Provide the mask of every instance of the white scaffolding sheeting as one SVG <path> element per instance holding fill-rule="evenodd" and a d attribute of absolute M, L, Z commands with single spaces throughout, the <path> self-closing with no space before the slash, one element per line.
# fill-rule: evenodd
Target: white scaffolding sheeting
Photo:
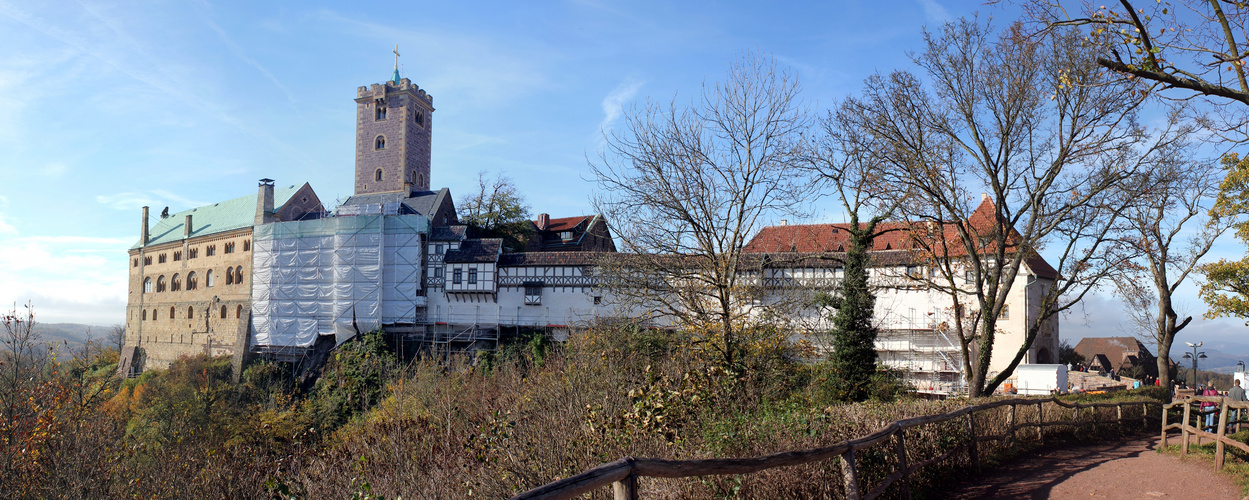
<path fill-rule="evenodd" d="M 253 239 L 253 345 L 279 347 L 311 347 L 319 335 L 335 335 L 339 343 L 354 335 L 353 317 L 361 332 L 373 330 L 383 324 L 414 321 L 418 307 L 424 308 L 424 297 L 420 295 L 420 235 L 428 232 L 428 219 L 419 215 L 390 216 L 372 215 L 274 223 L 255 227 Z"/>

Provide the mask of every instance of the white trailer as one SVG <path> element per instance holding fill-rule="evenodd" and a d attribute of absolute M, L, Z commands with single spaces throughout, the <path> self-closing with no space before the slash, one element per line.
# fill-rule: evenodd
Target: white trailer
<path fill-rule="evenodd" d="M 1046 395 L 1053 392 L 1066 393 L 1068 386 L 1068 375 L 1067 366 L 1062 364 L 1023 364 L 1016 367 L 1016 388 L 1019 395 Z"/>

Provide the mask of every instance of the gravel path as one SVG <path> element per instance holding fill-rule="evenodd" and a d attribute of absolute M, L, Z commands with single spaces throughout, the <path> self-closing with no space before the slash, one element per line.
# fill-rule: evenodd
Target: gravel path
<path fill-rule="evenodd" d="M 999 498 L 1060 499 L 1089 498 L 1130 499 L 1167 498 L 1186 499 L 1241 499 L 1241 491 L 1228 476 L 1215 473 L 1211 464 L 1201 460 L 1181 460 L 1177 457 L 1155 453 L 1158 436 L 1131 439 L 1127 441 L 1074 448 L 1040 450 L 1035 455 L 1019 458 L 1006 464 L 939 496 L 948 498 L 967 499 Z"/>

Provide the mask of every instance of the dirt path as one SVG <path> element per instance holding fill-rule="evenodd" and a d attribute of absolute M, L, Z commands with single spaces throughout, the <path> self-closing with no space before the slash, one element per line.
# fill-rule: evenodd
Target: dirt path
<path fill-rule="evenodd" d="M 1200 460 L 1184 460 L 1155 452 L 1158 436 L 1137 438 L 1126 441 L 1074 448 L 1043 450 L 1032 456 L 1022 457 L 965 483 L 942 497 L 964 499 L 1001 498 L 1060 499 L 1088 498 L 1131 499 L 1166 498 L 1189 499 L 1241 499 L 1240 489 L 1226 476 L 1215 473 L 1211 464 Z"/>

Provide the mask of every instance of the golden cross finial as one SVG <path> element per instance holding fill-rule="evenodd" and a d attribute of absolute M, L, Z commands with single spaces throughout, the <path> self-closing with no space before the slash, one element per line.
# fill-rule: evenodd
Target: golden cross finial
<path fill-rule="evenodd" d="M 398 59 L 400 55 L 398 51 L 398 47 L 396 43 L 395 49 L 392 51 L 395 55 L 395 70 L 398 70 Z"/>

